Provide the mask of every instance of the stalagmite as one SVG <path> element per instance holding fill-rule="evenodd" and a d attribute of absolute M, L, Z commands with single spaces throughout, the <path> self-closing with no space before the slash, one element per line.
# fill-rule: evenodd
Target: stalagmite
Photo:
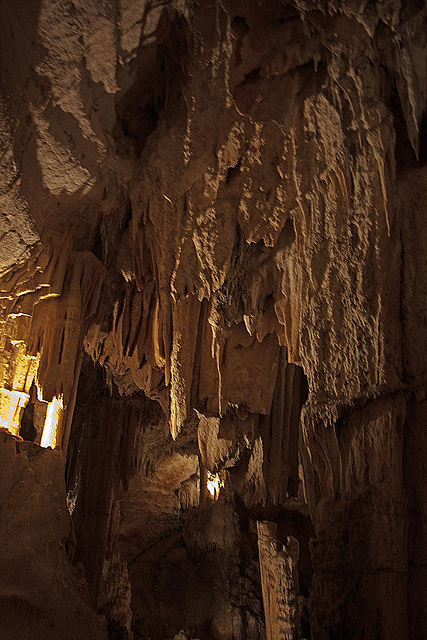
<path fill-rule="evenodd" d="M 266 634 L 267 640 L 292 640 L 297 637 L 299 624 L 298 589 L 298 567 L 299 546 L 296 539 L 289 536 L 282 547 L 274 534 L 273 527 L 265 522 L 258 522 L 257 526 L 261 576 L 266 624 Z"/>

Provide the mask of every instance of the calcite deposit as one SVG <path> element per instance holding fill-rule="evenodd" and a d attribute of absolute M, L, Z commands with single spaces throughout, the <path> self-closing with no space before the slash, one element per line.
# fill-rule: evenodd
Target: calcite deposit
<path fill-rule="evenodd" d="M 426 472 L 427 295 L 427 6 L 424 0 L 40 0 L 28 2 L 0 1 L 0 640 L 72 640 L 417 640 L 427 637 L 427 478 Z"/>

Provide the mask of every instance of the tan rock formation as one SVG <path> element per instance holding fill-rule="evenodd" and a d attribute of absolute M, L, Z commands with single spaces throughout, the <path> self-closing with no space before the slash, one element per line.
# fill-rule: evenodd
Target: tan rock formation
<path fill-rule="evenodd" d="M 291 537 L 287 538 L 285 545 L 280 545 L 269 522 L 257 522 L 260 563 L 266 623 L 266 634 L 267 640 L 278 638 L 285 640 L 292 640 L 297 636 L 299 628 L 298 585 L 298 572 L 299 546 L 297 540 Z"/>
<path fill-rule="evenodd" d="M 64 456 L 69 507 L 75 528 L 76 548 L 69 561 L 63 553 L 58 562 L 74 587 L 64 606 L 64 619 L 87 596 L 77 588 L 71 562 L 84 565 L 92 606 L 107 617 L 110 639 L 195 637 L 205 640 L 259 640 L 270 637 L 418 640 L 427 635 L 424 603 L 427 591 L 426 549 L 425 412 L 427 358 L 426 273 L 427 130 L 427 5 L 421 0 L 272 0 L 268 2 L 164 0 L 56 0 L 19 3 L 2 0 L 0 52 L 0 425 L 35 444 L 16 444 L 21 453 L 42 466 Z M 266 565 L 285 567 L 289 559 L 295 579 L 285 578 L 300 605 L 298 616 L 279 578 L 265 580 Z M 297 539 L 300 559 L 261 537 L 276 528 L 279 544 Z M 29 473 L 22 477 L 23 492 L 37 491 L 41 480 Z M 12 502 L 10 518 L 22 518 L 19 501 Z M 31 637 L 48 637 L 41 621 Z M 42 452 L 38 445 L 56 446 L 62 453 Z M 85 609 L 89 625 L 98 626 L 92 610 Z M 57 528 L 51 534 L 59 545 L 65 534 Z M 11 625 L 16 602 L 5 609 Z M 37 549 L 37 528 L 27 546 Z"/>
<path fill-rule="evenodd" d="M 44 450 L 31 443 L 25 443 L 1 430 L 0 435 L 0 533 L 2 544 L 0 563 L 1 584 L 0 589 L 0 604 L 1 618 L 0 639 L 5 640 L 26 640 L 32 638 L 43 638 L 55 640 L 59 637 L 74 640 L 79 637 L 89 637 L 98 640 L 107 638 L 105 619 L 97 616 L 90 602 L 82 566 L 80 573 L 70 565 L 66 549 L 70 537 L 71 519 L 66 508 L 63 460 L 59 451 Z"/>

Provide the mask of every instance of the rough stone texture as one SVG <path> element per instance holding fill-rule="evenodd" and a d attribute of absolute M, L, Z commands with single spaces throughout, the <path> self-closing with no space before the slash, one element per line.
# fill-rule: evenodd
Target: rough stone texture
<path fill-rule="evenodd" d="M 266 634 L 267 640 L 293 640 L 299 631 L 298 582 L 299 545 L 295 538 L 287 537 L 284 545 L 280 545 L 269 522 L 258 522 L 257 527 L 264 603 L 266 622 Z"/>
<path fill-rule="evenodd" d="M 0 180 L 0 398 L 24 394 L 11 430 L 39 441 L 44 418 L 34 385 L 48 402 L 62 395 L 65 409 L 56 440 L 67 460 L 67 489 L 76 531 L 75 559 L 83 562 L 93 603 L 108 619 L 110 638 L 195 636 L 203 640 L 262 639 L 264 631 L 255 529 L 257 520 L 273 522 L 300 543 L 299 589 L 307 599 L 312 639 L 416 640 L 427 635 L 424 605 L 427 588 L 426 558 L 425 413 L 427 361 L 426 271 L 427 133 L 427 7 L 422 0 L 290 0 L 252 1 L 57 0 L 20 3 L 3 0 L 0 48 Z M 214 501 L 207 494 L 207 474 L 218 474 L 224 486 Z M 169 585 L 181 586 L 183 606 L 179 608 Z M 294 634 L 306 636 L 307 613 Z M 274 598 L 264 583 L 264 601 Z M 307 551 L 312 536 L 312 568 Z"/>
<path fill-rule="evenodd" d="M 2 430 L 0 436 L 0 534 L 1 544 L 0 567 L 0 606 L 1 618 L 0 639 L 5 640 L 24 640 L 37 639 L 56 640 L 60 638 L 71 640 L 84 637 L 102 640 L 107 638 L 105 619 L 98 617 L 91 604 L 82 566 L 75 568 L 71 566 L 66 549 L 70 536 L 71 520 L 66 508 L 63 463 L 62 455 L 56 451 L 47 450 L 13 437 Z"/>

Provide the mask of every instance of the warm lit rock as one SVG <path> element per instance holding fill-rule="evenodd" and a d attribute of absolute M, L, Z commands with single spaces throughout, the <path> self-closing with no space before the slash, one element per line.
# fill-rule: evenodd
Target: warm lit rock
<path fill-rule="evenodd" d="M 268 2 L 152 0 L 16 2 L 3 0 L 0 46 L 0 422 L 5 461 L 0 471 L 6 497 L 1 510 L 2 614 L 10 627 L 5 636 L 96 638 L 102 632 L 71 563 L 81 563 L 94 609 L 106 616 L 110 640 L 193 638 L 204 640 L 262 640 L 278 636 L 324 640 L 418 640 L 426 635 L 426 508 L 424 415 L 426 394 L 427 194 L 427 9 L 425 1 L 272 0 Z M 76 540 L 70 562 L 63 548 L 68 532 L 63 471 Z M 14 535 L 22 542 L 22 557 L 9 547 Z"/>

